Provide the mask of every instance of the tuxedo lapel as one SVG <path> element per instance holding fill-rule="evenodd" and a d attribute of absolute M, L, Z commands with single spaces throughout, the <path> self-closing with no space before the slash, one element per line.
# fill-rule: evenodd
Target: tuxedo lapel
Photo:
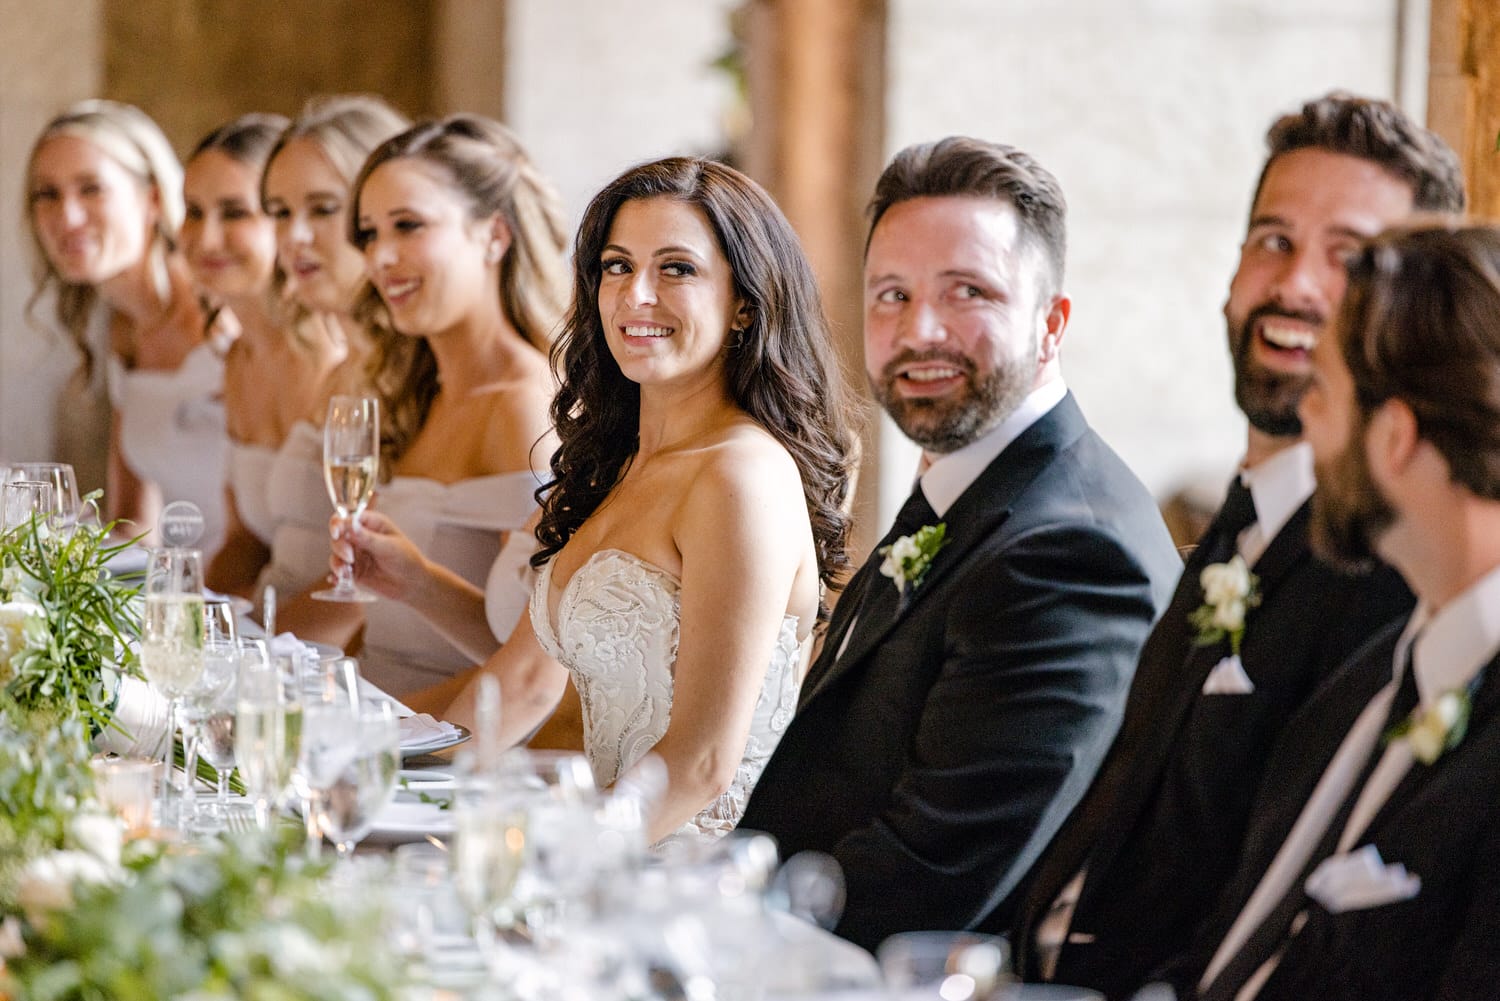
<path fill-rule="evenodd" d="M 1461 754 L 1464 745 L 1461 741 L 1454 749 L 1443 753 L 1432 765 L 1426 765 L 1415 761 L 1384 803 L 1377 811 L 1364 831 L 1359 834 L 1356 844 L 1372 839 L 1366 837 L 1395 815 L 1446 767 L 1450 766 L 1453 757 Z M 1483 678 L 1473 696 L 1467 741 L 1477 731 L 1489 724 L 1500 702 L 1500 686 L 1495 677 L 1500 670 L 1500 657 L 1496 657 L 1483 670 Z M 1384 752 L 1385 743 L 1383 739 L 1374 752 L 1377 756 Z M 1387 728 L 1400 721 L 1393 718 L 1387 721 Z"/>
<path fill-rule="evenodd" d="M 802 700 L 803 705 L 815 698 L 883 641 L 895 626 L 909 616 L 975 553 L 981 543 L 998 529 L 1018 494 L 1064 449 L 1087 429 L 1081 412 L 1070 394 L 1002 451 L 941 517 L 948 542 L 932 561 L 922 584 L 903 601 L 899 601 L 896 586 L 879 575 L 880 553 L 874 552 L 859 573 L 867 579 L 866 589 L 886 587 L 890 595 L 873 595 L 864 602 L 841 657 L 837 647 L 824 646 L 824 654 L 832 659 L 816 680 L 811 675 Z"/>

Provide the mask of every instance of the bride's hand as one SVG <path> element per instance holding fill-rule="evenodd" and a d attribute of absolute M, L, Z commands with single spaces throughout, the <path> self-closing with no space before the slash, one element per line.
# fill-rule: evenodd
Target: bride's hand
<path fill-rule="evenodd" d="M 387 598 L 407 602 L 429 572 L 427 562 L 419 549 L 390 519 L 375 511 L 367 510 L 360 515 L 357 525 L 335 513 L 330 520 L 330 532 L 332 536 L 330 567 L 333 571 L 352 565 L 357 583 Z"/>

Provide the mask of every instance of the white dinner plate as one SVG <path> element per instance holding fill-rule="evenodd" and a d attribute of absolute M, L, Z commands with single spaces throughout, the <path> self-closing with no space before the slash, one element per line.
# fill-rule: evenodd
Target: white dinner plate
<path fill-rule="evenodd" d="M 406 759 L 443 750 L 465 742 L 470 739 L 471 734 L 467 728 L 454 724 L 455 732 L 408 743 L 404 741 L 400 747 L 402 758 Z"/>
<path fill-rule="evenodd" d="M 392 845 L 425 840 L 429 835 L 440 838 L 450 838 L 454 832 L 453 820 L 450 812 L 434 802 L 419 802 L 414 795 L 399 793 L 397 798 L 376 816 L 373 827 L 363 843 Z"/>

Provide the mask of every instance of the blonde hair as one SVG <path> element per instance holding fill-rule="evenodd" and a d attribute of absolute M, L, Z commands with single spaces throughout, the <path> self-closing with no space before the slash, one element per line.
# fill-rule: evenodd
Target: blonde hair
<path fill-rule="evenodd" d="M 471 219 L 480 220 L 498 215 L 510 230 L 510 242 L 500 262 L 497 293 L 504 315 L 521 336 L 546 355 L 567 303 L 570 283 L 565 257 L 568 235 L 560 198 L 510 131 L 494 120 L 471 114 L 460 114 L 419 124 L 384 143 L 369 156 L 353 186 L 349 228 L 350 240 L 360 247 L 364 241 L 358 223 L 358 202 L 364 183 L 377 167 L 395 159 L 412 158 L 434 165 L 449 179 L 452 190 L 469 204 Z M 371 385 L 383 398 L 382 458 L 387 469 L 408 449 L 422 428 L 438 389 L 436 360 L 425 338 L 401 336 L 392 330 L 388 314 L 373 285 L 366 283 L 355 312 L 377 336 L 369 370 Z"/>
<path fill-rule="evenodd" d="M 184 217 L 183 169 L 167 137 L 150 117 L 133 105 L 94 98 L 75 104 L 50 121 L 37 138 L 27 159 L 26 218 L 33 248 L 35 289 L 25 308 L 28 315 L 48 289 L 56 289 L 56 317 L 60 326 L 72 337 L 82 356 L 81 367 L 86 380 L 92 375 L 94 361 L 85 330 L 99 297 L 93 285 L 66 282 L 45 252 L 35 225 L 30 174 L 37 154 L 45 143 L 60 136 L 75 136 L 90 143 L 155 193 L 159 210 L 155 232 L 147 252 L 157 293 L 166 298 L 171 290 L 166 257 L 176 249 L 177 236 Z"/>
<path fill-rule="evenodd" d="M 262 204 L 268 199 L 265 185 L 271 164 L 287 145 L 295 140 L 306 139 L 314 142 L 352 192 L 354 181 L 367 155 L 381 143 L 410 126 L 410 120 L 378 96 L 365 94 L 319 95 L 308 100 L 298 115 L 281 134 L 266 157 L 261 175 L 260 192 Z M 273 274 L 273 295 L 278 302 L 285 301 L 284 290 L 286 278 L 278 262 Z M 284 318 L 290 325 L 299 326 L 310 317 L 309 311 L 294 302 L 290 306 L 291 316 Z M 346 209 L 352 217 L 352 199 L 347 202 Z"/>

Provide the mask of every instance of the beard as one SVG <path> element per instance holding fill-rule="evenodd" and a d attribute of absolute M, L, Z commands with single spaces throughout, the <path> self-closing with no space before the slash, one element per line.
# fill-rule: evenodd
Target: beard
<path fill-rule="evenodd" d="M 1367 574 L 1380 561 L 1374 547 L 1377 540 L 1394 522 L 1396 513 L 1373 480 L 1362 445 L 1365 435 L 1365 424 L 1361 420 L 1341 454 L 1329 463 L 1316 465 L 1317 487 L 1313 495 L 1309 530 L 1312 549 L 1319 558 L 1345 573 Z"/>
<path fill-rule="evenodd" d="M 990 371 L 980 373 L 970 358 L 937 349 L 903 352 L 885 365 L 878 379 L 870 377 L 870 386 L 877 400 L 907 437 L 934 454 L 949 454 L 973 442 L 1013 413 L 1034 387 L 1040 347 L 1034 342 L 1022 357 L 999 360 Z M 966 383 L 960 392 L 939 398 L 903 397 L 896 388 L 900 368 L 913 362 L 941 361 L 962 371 Z"/>
<path fill-rule="evenodd" d="M 1321 327 L 1325 326 L 1325 316 L 1311 312 L 1291 310 L 1274 303 L 1266 303 L 1252 310 L 1237 331 L 1231 323 L 1229 330 L 1235 379 L 1235 401 L 1252 427 L 1273 437 L 1294 437 L 1302 435 L 1302 424 L 1296 408 L 1310 381 L 1310 376 L 1275 372 L 1258 365 L 1251 356 L 1255 322 L 1263 318 L 1276 316 L 1299 320 Z"/>

